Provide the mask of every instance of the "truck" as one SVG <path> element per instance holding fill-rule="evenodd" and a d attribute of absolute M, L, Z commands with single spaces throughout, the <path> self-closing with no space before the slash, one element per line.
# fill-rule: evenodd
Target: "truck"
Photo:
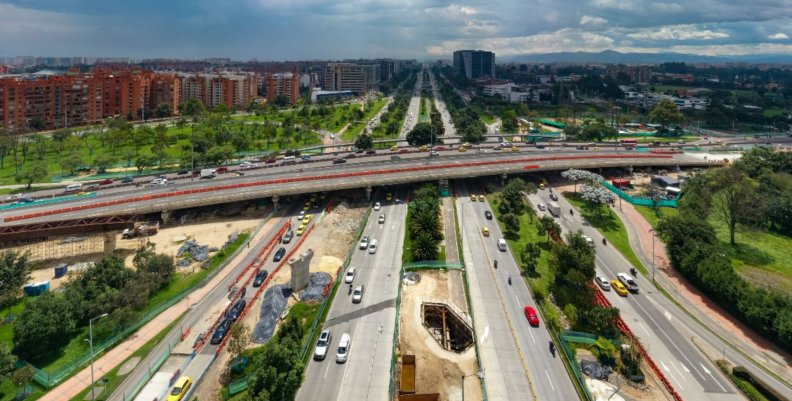
<path fill-rule="evenodd" d="M 157 234 L 159 226 L 159 223 L 135 223 L 133 228 L 124 229 L 122 233 L 122 239 L 131 239 L 136 237 L 151 236 Z"/>
<path fill-rule="evenodd" d="M 200 179 L 210 179 L 215 177 L 217 173 L 217 170 L 212 168 L 208 168 L 206 169 L 201 169 L 200 174 Z"/>
<path fill-rule="evenodd" d="M 561 209 L 557 202 L 549 202 L 547 206 L 548 211 L 555 217 L 559 217 L 561 213 Z"/>

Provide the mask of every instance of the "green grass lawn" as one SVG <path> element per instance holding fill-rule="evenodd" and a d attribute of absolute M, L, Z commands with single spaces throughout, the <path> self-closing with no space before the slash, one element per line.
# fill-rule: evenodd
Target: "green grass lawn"
<path fill-rule="evenodd" d="M 615 247 L 627 260 L 632 265 L 645 274 L 647 274 L 647 270 L 637 257 L 630 246 L 626 230 L 622 222 L 610 208 L 602 208 L 603 212 L 598 215 L 588 208 L 585 201 L 581 200 L 578 195 L 568 192 L 563 194 L 567 200 L 580 211 L 592 227 L 597 228 L 606 238 L 610 246 Z"/>
<path fill-rule="evenodd" d="M 722 244 L 724 249 L 730 253 L 736 271 L 748 281 L 760 287 L 774 289 L 787 293 L 792 293 L 792 238 L 776 233 L 744 226 L 738 226 L 735 238 L 737 244 L 733 247 L 729 242 L 729 231 L 719 214 L 713 211 L 708 220 L 715 230 L 717 237 Z"/>
<path fill-rule="evenodd" d="M 633 205 L 636 209 L 649 223 L 652 227 L 656 228 L 660 219 L 664 217 L 669 217 L 678 215 L 678 210 L 673 208 L 667 207 L 662 207 L 658 209 L 659 216 L 653 211 L 651 207 L 645 206 Z"/>
<path fill-rule="evenodd" d="M 345 132 L 341 135 L 342 140 L 350 142 L 353 141 L 361 134 L 368 123 L 387 103 L 387 99 L 383 98 L 373 102 L 372 106 L 366 109 L 364 117 L 360 120 L 350 125 Z"/>

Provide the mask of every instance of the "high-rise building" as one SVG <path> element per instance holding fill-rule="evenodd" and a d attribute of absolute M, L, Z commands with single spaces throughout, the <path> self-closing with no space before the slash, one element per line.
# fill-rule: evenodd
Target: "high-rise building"
<path fill-rule="evenodd" d="M 471 80 L 486 76 L 495 78 L 495 53 L 487 51 L 477 50 L 460 50 L 453 53 L 453 69 L 456 74 L 462 75 Z"/>
<path fill-rule="evenodd" d="M 211 109 L 221 104 L 233 109 L 245 108 L 257 96 L 258 75 L 254 73 L 238 73 L 221 72 L 210 74 L 181 74 L 181 102 L 185 102 L 191 99 L 199 99 L 207 109 Z"/>
<path fill-rule="evenodd" d="M 621 65 L 616 66 L 612 66 L 607 69 L 607 74 L 615 79 L 620 74 L 624 74 L 630 77 L 631 82 L 642 84 L 651 82 L 652 67 L 648 65 L 631 65 L 627 66 Z"/>
<path fill-rule="evenodd" d="M 367 66 L 350 63 L 330 63 L 325 66 L 324 89 L 330 91 L 350 91 L 357 94 L 364 93 L 368 88 L 368 77 L 374 73 Z"/>
<path fill-rule="evenodd" d="M 300 92 L 300 75 L 295 72 L 287 72 L 285 73 L 277 73 L 266 75 L 266 97 L 269 102 L 273 101 L 280 95 L 285 96 L 292 105 L 298 100 Z"/>

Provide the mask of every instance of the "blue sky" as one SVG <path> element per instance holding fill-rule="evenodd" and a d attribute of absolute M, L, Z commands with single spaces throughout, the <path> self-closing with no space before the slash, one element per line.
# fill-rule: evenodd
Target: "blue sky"
<path fill-rule="evenodd" d="M 792 0 L 463 0 L 457 1 L 421 0 L 6 0 L 0 0 L 0 55 L 172 57 L 178 58 L 228 57 L 243 60 L 335 59 L 365 57 L 389 57 L 425 59 L 446 58 L 457 48 L 475 48 L 494 50 L 498 56 L 566 51 L 599 51 L 608 49 L 629 52 L 674 52 L 710 55 L 792 54 Z"/>

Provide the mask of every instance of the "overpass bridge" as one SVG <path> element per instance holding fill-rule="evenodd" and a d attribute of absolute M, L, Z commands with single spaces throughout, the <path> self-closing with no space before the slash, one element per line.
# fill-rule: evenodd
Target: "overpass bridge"
<path fill-rule="evenodd" d="M 723 164 L 721 162 L 701 159 L 679 153 L 642 153 L 631 151 L 614 151 L 528 150 L 521 152 L 487 153 L 470 153 L 444 152 L 441 156 L 429 157 L 426 152 L 400 155 L 401 159 L 391 160 L 390 156 L 351 159 L 345 164 L 334 164 L 329 160 L 303 165 L 297 164 L 267 173 L 210 180 L 200 180 L 155 188 L 130 188 L 122 192 L 111 193 L 90 198 L 20 209 L 14 209 L 0 212 L 0 240 L 12 233 L 18 235 L 28 229 L 46 230 L 50 226 L 78 228 L 64 222 L 89 221 L 116 216 L 136 216 L 158 214 L 166 221 L 173 210 L 266 198 L 271 198 L 276 205 L 281 197 L 324 191 L 334 191 L 360 188 L 370 193 L 373 187 L 410 183 L 487 176 L 505 177 L 506 175 L 577 168 L 582 169 L 657 167 L 661 168 L 704 167 Z"/>

